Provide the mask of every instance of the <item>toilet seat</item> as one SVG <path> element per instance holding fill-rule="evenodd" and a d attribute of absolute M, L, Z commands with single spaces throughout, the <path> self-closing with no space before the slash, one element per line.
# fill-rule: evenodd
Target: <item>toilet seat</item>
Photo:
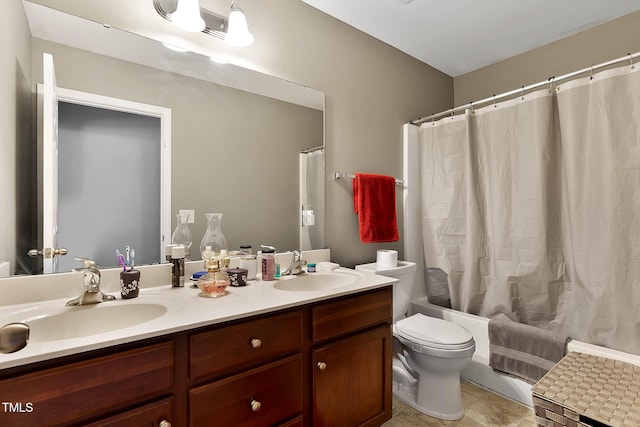
<path fill-rule="evenodd" d="M 423 353 L 431 353 L 435 355 L 441 355 L 445 352 L 449 352 L 456 353 L 461 352 L 465 354 L 470 350 L 472 354 L 475 349 L 475 343 L 472 334 L 462 327 L 452 322 L 436 318 L 431 317 L 418 313 L 397 322 L 394 326 L 394 330 L 397 336 L 414 350 Z"/>

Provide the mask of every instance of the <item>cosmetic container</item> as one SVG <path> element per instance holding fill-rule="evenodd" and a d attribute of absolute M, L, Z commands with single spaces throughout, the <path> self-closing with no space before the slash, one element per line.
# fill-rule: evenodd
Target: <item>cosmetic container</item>
<path fill-rule="evenodd" d="M 172 287 L 183 287 L 185 280 L 185 272 L 184 268 L 185 258 L 185 247 L 181 245 L 177 245 L 172 248 L 172 253 L 171 257 L 172 263 Z"/>
<path fill-rule="evenodd" d="M 275 254 L 274 256 L 275 250 L 273 249 L 266 248 L 262 250 L 261 271 L 262 269 L 262 280 L 267 281 L 271 281 L 275 280 L 276 267 Z"/>

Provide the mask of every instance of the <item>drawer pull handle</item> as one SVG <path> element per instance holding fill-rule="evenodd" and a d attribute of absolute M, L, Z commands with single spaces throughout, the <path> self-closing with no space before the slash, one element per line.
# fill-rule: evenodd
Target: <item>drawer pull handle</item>
<path fill-rule="evenodd" d="M 255 338 L 251 340 L 250 343 L 252 347 L 253 348 L 257 348 L 261 347 L 262 343 L 260 339 L 256 338 Z"/>
<path fill-rule="evenodd" d="M 325 370 L 327 366 L 325 362 L 319 362 L 318 361 L 317 366 L 320 370 Z"/>
<path fill-rule="evenodd" d="M 166 420 L 162 420 L 161 422 L 160 420 L 159 427 L 171 427 L 171 423 Z"/>
<path fill-rule="evenodd" d="M 261 407 L 261 403 L 258 401 L 254 399 L 252 399 L 250 405 L 251 405 L 251 409 L 253 412 L 257 412 L 259 411 Z"/>

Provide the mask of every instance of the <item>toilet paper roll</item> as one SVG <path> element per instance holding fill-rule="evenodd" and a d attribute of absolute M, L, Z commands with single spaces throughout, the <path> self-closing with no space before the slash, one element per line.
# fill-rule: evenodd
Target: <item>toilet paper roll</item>
<path fill-rule="evenodd" d="M 377 263 L 377 268 L 382 269 L 389 268 L 393 268 L 397 267 L 397 260 L 398 254 L 396 250 L 377 250 L 377 258 L 376 265 Z"/>

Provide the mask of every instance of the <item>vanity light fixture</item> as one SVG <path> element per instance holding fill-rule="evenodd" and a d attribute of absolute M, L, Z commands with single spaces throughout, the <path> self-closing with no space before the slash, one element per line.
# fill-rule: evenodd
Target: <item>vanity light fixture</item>
<path fill-rule="evenodd" d="M 228 44 L 239 47 L 243 47 L 251 45 L 254 41 L 254 37 L 248 29 L 246 18 L 243 11 L 238 5 L 237 0 L 232 0 L 230 14 L 228 19 L 204 9 L 200 9 L 198 0 L 153 0 L 154 7 L 156 11 L 160 16 L 186 31 L 201 32 L 225 40 Z"/>

